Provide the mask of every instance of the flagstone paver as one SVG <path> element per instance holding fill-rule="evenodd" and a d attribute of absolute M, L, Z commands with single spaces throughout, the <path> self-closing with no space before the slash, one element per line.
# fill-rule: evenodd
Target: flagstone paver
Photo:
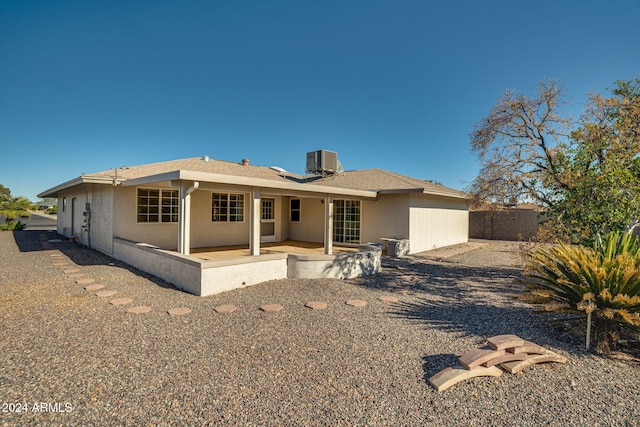
<path fill-rule="evenodd" d="M 460 364 L 467 369 L 472 369 L 485 363 L 492 359 L 504 356 L 506 352 L 505 350 L 495 350 L 487 345 L 483 347 L 477 348 L 470 351 L 464 355 L 459 358 Z"/>
<path fill-rule="evenodd" d="M 362 300 L 352 299 L 354 300 L 350 300 L 346 301 L 346 304 L 349 305 L 356 307 L 362 307 L 366 306 L 366 302 Z"/>
<path fill-rule="evenodd" d="M 172 308 L 168 310 L 168 313 L 172 316 L 179 316 L 187 314 L 193 311 L 189 308 L 185 307 L 179 307 L 177 308 Z"/>
<path fill-rule="evenodd" d="M 62 271 L 66 274 L 79 273 L 80 271 L 80 269 L 74 268 L 70 268 Z"/>
<path fill-rule="evenodd" d="M 267 312 L 276 312 L 280 311 L 284 308 L 282 305 L 278 304 L 268 304 L 260 307 L 261 310 Z"/>
<path fill-rule="evenodd" d="M 145 306 L 135 306 L 137 307 L 132 307 L 127 310 L 127 313 L 140 314 L 147 313 L 151 311 L 152 310 L 151 307 Z"/>
<path fill-rule="evenodd" d="M 88 291 L 93 291 L 97 290 L 102 289 L 106 286 L 102 284 L 94 284 L 92 285 L 88 285 L 83 288 Z"/>
<path fill-rule="evenodd" d="M 217 313 L 222 314 L 228 314 L 233 312 L 237 310 L 239 308 L 238 307 L 232 304 L 225 304 L 215 307 L 214 309 Z"/>
<path fill-rule="evenodd" d="M 499 368 L 495 366 L 489 367 L 488 368 L 480 366 L 470 370 L 460 366 L 450 367 L 443 370 L 430 378 L 429 381 L 439 392 L 444 390 L 460 382 L 470 378 L 481 376 L 487 376 L 498 377 L 502 375 L 503 371 Z"/>
<path fill-rule="evenodd" d="M 487 344 L 491 347 L 496 350 L 502 350 L 513 347 L 518 347 L 524 345 L 525 341 L 519 337 L 515 335 L 511 334 L 505 334 L 492 337 L 487 340 Z"/>
<path fill-rule="evenodd" d="M 134 301 L 133 300 L 132 298 L 122 297 L 121 298 L 117 298 L 115 299 L 110 301 L 110 304 L 115 305 L 125 305 L 130 303 Z"/>
<path fill-rule="evenodd" d="M 551 362 L 562 363 L 566 363 L 566 358 L 554 352 L 547 350 L 546 354 L 540 354 L 528 355 L 526 359 L 521 361 L 516 361 L 504 363 L 499 365 L 504 369 L 510 373 L 515 374 L 522 371 L 523 369 L 527 367 L 535 364 Z"/>
<path fill-rule="evenodd" d="M 505 351 L 516 354 L 520 353 L 537 354 L 545 354 L 548 350 L 542 346 L 529 341 L 525 341 L 523 345 L 518 347 L 508 348 Z"/>
<path fill-rule="evenodd" d="M 314 310 L 321 310 L 326 308 L 327 307 L 327 303 L 320 301 L 311 301 L 306 304 L 305 305 L 305 306 Z"/>
<path fill-rule="evenodd" d="M 85 275 L 87 274 L 79 273 L 74 273 L 72 274 L 68 274 L 68 277 L 74 279 L 79 279 L 87 276 Z"/>
<path fill-rule="evenodd" d="M 481 366 L 488 367 L 494 366 L 509 362 L 524 360 L 528 357 L 526 353 L 519 353 L 515 354 L 506 352 L 503 356 L 492 359 L 482 364 Z"/>
<path fill-rule="evenodd" d="M 101 297 L 108 297 L 117 294 L 117 291 L 109 290 L 105 290 L 103 291 L 99 291 L 95 293 L 96 296 Z"/>
<path fill-rule="evenodd" d="M 87 284 L 91 283 L 95 281 L 95 279 L 89 278 L 81 278 L 75 281 L 77 282 L 75 283 L 80 284 Z"/>
<path fill-rule="evenodd" d="M 391 296 L 382 296 L 378 297 L 378 300 L 385 302 L 397 302 L 398 300 L 398 298 Z"/>

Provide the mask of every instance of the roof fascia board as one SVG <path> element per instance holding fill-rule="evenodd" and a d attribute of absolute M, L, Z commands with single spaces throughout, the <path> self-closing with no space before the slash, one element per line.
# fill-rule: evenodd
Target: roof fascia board
<path fill-rule="evenodd" d="M 416 193 L 430 195 L 442 196 L 455 198 L 460 199 L 467 199 L 467 197 L 462 193 L 443 191 L 432 190 L 428 190 L 423 188 L 415 188 L 411 189 L 403 189 L 381 190 L 380 189 L 379 194 L 395 194 Z"/>
<path fill-rule="evenodd" d="M 102 184 L 113 184 L 114 179 L 109 177 L 102 177 L 80 176 L 44 191 L 38 194 L 37 197 L 42 198 L 57 198 L 57 193 L 64 190 L 77 186 L 84 184 L 89 184 L 93 183 Z"/>
<path fill-rule="evenodd" d="M 373 199 L 377 198 L 377 193 L 373 191 L 358 190 L 337 188 L 310 184 L 303 184 L 284 181 L 280 182 L 275 180 L 260 178 L 255 178 L 231 175 L 183 170 L 169 172 L 122 181 L 122 185 L 126 187 L 143 185 L 165 181 L 180 180 L 199 181 L 202 187 L 205 183 L 229 185 L 234 186 L 251 188 L 255 187 L 283 192 L 305 193 L 316 197 L 324 194 L 344 196 L 349 196 L 366 199 Z"/>

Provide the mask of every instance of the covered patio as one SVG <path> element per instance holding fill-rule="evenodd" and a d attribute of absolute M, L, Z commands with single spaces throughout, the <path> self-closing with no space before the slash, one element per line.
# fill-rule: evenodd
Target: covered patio
<path fill-rule="evenodd" d="M 275 254 L 322 255 L 325 251 L 324 244 L 319 243 L 288 240 L 276 243 L 263 243 L 260 247 L 260 255 Z M 191 256 L 196 258 L 206 260 L 219 260 L 250 256 L 251 253 L 248 245 L 234 245 L 232 246 L 226 246 L 202 248 L 191 248 Z M 335 255 L 355 253 L 359 251 L 359 247 L 333 245 L 333 252 Z"/>

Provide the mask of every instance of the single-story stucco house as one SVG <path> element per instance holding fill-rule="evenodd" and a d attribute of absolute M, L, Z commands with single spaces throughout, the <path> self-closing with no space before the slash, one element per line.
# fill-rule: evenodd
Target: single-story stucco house
<path fill-rule="evenodd" d="M 379 169 L 342 171 L 336 153 L 320 150 L 307 154 L 307 175 L 298 175 L 279 168 L 250 165 L 248 160 L 237 162 L 215 160 L 205 156 L 114 169 L 80 176 L 42 192 L 38 197 L 58 199 L 58 233 L 161 278 L 191 293 L 204 296 L 269 280 L 291 277 L 326 277 L 347 278 L 373 274 L 380 270 L 381 243 L 388 243 L 397 256 L 467 242 L 469 218 L 465 193 L 453 189 Z"/>

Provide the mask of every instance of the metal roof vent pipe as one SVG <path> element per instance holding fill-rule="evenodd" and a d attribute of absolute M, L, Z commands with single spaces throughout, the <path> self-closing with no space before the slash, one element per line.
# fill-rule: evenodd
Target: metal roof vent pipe
<path fill-rule="evenodd" d="M 209 162 L 210 159 L 208 155 L 204 155 L 202 158 L 203 161 L 205 162 Z"/>
<path fill-rule="evenodd" d="M 243 158 L 241 162 L 244 167 L 249 166 L 249 159 L 245 158 Z"/>

